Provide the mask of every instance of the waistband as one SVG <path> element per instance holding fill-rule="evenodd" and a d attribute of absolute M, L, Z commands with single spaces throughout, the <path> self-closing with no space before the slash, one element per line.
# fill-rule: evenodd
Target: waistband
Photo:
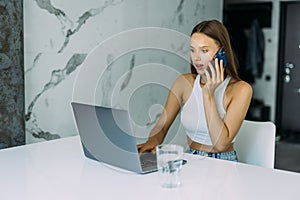
<path fill-rule="evenodd" d="M 187 153 L 189 153 L 202 156 L 215 158 L 228 160 L 232 160 L 237 161 L 237 155 L 235 150 L 226 152 L 214 153 L 206 152 L 198 150 L 192 149 L 194 148 L 189 147 L 187 151 Z"/>

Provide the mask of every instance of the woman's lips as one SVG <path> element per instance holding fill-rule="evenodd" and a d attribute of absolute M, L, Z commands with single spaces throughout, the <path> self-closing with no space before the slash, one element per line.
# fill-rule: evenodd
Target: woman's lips
<path fill-rule="evenodd" d="M 204 65 L 202 64 L 195 64 L 194 66 L 198 69 L 202 69 Z"/>

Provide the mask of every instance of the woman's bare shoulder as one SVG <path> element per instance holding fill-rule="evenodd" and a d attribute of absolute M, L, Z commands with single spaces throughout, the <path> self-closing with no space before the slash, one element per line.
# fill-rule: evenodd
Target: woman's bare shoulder
<path fill-rule="evenodd" d="M 227 109 L 229 105 L 233 102 L 238 102 L 239 105 L 243 104 L 246 105 L 251 101 L 252 95 L 252 89 L 251 85 L 244 81 L 240 80 L 230 80 L 230 82 L 227 87 L 225 93 L 225 106 Z"/>
<path fill-rule="evenodd" d="M 181 83 L 179 84 L 184 84 L 184 85 L 188 83 L 189 84 L 193 84 L 196 77 L 196 75 L 191 73 L 185 73 L 187 74 L 183 74 L 179 75 L 175 81 L 176 82 Z"/>
<path fill-rule="evenodd" d="M 252 88 L 250 84 L 242 80 L 231 80 L 228 86 L 229 86 L 230 92 L 231 93 L 235 96 L 236 94 L 245 95 L 250 96 L 248 95 L 252 96 Z"/>
<path fill-rule="evenodd" d="M 196 77 L 194 74 L 188 73 L 190 74 L 182 74 L 177 77 L 172 86 L 172 91 L 178 94 L 181 94 L 181 96 L 188 90 L 193 87 L 193 84 Z"/>

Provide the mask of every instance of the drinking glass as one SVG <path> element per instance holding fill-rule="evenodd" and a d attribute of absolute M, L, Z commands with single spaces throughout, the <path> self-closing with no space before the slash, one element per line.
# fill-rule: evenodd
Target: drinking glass
<path fill-rule="evenodd" d="M 163 145 L 158 145 L 156 148 L 157 161 L 157 165 L 159 172 L 160 183 L 163 188 L 175 188 L 181 185 L 180 177 L 180 170 L 182 166 L 182 160 L 181 158 L 183 154 L 183 148 L 181 145 L 171 144 L 161 144 Z"/>

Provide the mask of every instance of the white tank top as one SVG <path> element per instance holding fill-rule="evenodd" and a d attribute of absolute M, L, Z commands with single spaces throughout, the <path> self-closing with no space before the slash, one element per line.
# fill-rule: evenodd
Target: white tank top
<path fill-rule="evenodd" d="M 193 89 L 191 94 L 189 98 L 182 108 L 181 113 L 181 123 L 185 129 L 186 133 L 190 139 L 198 143 L 206 145 L 213 145 L 209 134 L 205 115 L 202 90 L 200 86 L 200 75 L 197 75 L 196 80 L 195 78 Z M 226 113 L 223 103 L 224 96 L 225 90 L 231 78 L 228 76 L 216 89 L 214 94 L 218 112 L 219 112 L 221 118 L 223 119 Z"/>

